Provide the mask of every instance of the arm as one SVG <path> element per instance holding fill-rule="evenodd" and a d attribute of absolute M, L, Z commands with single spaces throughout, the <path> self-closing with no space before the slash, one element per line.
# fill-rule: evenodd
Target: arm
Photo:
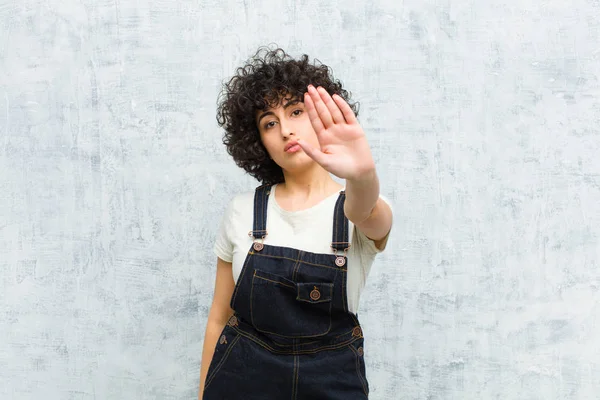
<path fill-rule="evenodd" d="M 233 311 L 230 307 L 230 301 L 235 287 L 232 270 L 232 264 L 219 258 L 217 260 L 217 270 L 213 300 L 208 317 L 203 348 L 200 372 L 200 382 L 198 399 L 202 400 L 203 393 L 207 374 L 218 338 L 229 318 L 233 315 Z"/>
<path fill-rule="evenodd" d="M 313 128 L 319 141 L 320 148 L 316 148 L 303 140 L 298 139 L 298 143 L 308 155 L 326 170 L 340 178 L 346 179 L 346 201 L 343 209 L 348 219 L 354 223 L 357 228 L 369 238 L 375 241 L 375 245 L 380 249 L 384 247 L 392 222 L 392 212 L 390 208 L 379 196 L 379 185 L 374 162 L 365 134 L 359 123 L 353 110 L 343 98 L 338 95 L 330 96 L 326 90 L 321 87 L 316 88 L 310 85 L 304 97 L 305 105 Z"/>
<path fill-rule="evenodd" d="M 374 168 L 364 173 L 357 179 L 346 179 L 346 201 L 344 205 L 344 210 L 347 217 L 354 225 L 370 239 L 374 241 L 377 248 L 382 249 L 385 244 L 392 225 L 392 211 L 388 204 L 379 197 L 380 193 L 379 182 L 375 169 Z"/>

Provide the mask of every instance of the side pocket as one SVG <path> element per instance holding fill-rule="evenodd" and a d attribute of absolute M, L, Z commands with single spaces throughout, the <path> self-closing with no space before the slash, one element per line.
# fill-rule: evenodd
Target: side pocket
<path fill-rule="evenodd" d="M 204 388 L 206 389 L 213 381 L 231 354 L 234 348 L 242 336 L 226 325 L 224 329 L 217 342 L 213 357 L 210 364 Z"/>
<path fill-rule="evenodd" d="M 369 392 L 369 388 L 368 381 L 366 377 L 366 369 L 364 359 L 364 350 L 363 346 L 364 340 L 363 339 L 355 341 L 348 346 L 353 352 L 355 356 L 356 370 L 357 375 L 360 382 L 363 388 L 364 393 L 368 397 Z"/>

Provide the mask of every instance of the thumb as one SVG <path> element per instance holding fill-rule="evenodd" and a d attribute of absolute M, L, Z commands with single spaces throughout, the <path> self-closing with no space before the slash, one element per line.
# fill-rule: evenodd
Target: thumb
<path fill-rule="evenodd" d="M 321 150 L 314 147 L 310 144 L 304 141 L 305 140 L 297 139 L 298 144 L 308 156 L 312 158 L 314 161 L 323 166 L 326 161 L 326 154 L 321 151 Z"/>

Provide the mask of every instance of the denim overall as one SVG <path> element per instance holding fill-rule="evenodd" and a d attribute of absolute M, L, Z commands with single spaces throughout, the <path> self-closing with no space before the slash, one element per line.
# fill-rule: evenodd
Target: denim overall
<path fill-rule="evenodd" d="M 235 312 L 226 325 L 218 341 L 207 375 L 203 400 L 252 399 L 303 400 L 344 400 L 367 399 L 369 391 L 363 356 L 363 335 L 357 316 L 348 311 L 346 287 L 347 271 L 348 221 L 344 214 L 345 193 L 341 191 L 336 203 L 333 220 L 332 254 L 318 254 L 285 247 L 270 246 L 262 243 L 266 235 L 267 204 L 271 187 L 266 185 L 257 188 L 255 193 L 253 230 L 248 234 L 254 238 L 232 296 L 231 307 Z"/>

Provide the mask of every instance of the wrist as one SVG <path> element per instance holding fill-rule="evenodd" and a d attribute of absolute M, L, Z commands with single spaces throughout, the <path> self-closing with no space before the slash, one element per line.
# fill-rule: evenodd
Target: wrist
<path fill-rule="evenodd" d="M 377 182 L 378 178 L 375 166 L 373 166 L 360 172 L 357 176 L 350 178 L 346 179 L 347 183 L 348 184 L 359 187 L 369 186 Z"/>

